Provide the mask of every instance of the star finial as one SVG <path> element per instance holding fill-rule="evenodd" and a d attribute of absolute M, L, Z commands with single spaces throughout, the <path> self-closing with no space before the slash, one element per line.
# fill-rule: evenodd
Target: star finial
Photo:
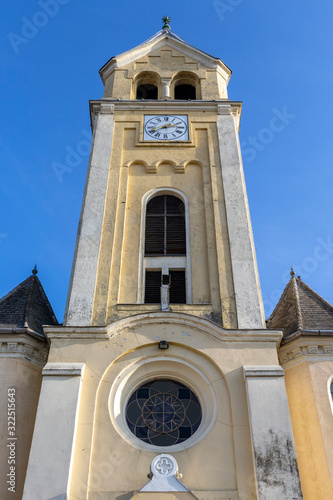
<path fill-rule="evenodd" d="M 164 24 L 163 23 L 162 29 L 171 30 L 170 24 L 171 20 L 172 19 L 168 16 L 163 16 L 162 20 Z"/>
<path fill-rule="evenodd" d="M 32 269 L 32 273 L 35 277 L 36 276 L 38 272 L 36 263 L 35 266 L 33 270 Z"/>
<path fill-rule="evenodd" d="M 292 278 L 295 277 L 295 273 L 293 267 L 291 267 L 291 271 L 290 274 Z"/>

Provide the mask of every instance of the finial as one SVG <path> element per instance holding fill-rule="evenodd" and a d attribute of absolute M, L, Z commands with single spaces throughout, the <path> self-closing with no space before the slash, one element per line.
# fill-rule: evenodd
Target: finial
<path fill-rule="evenodd" d="M 171 18 L 168 16 L 163 16 L 162 20 L 164 24 L 163 23 L 162 29 L 171 30 L 170 24 Z"/>
<path fill-rule="evenodd" d="M 291 267 L 291 271 L 290 274 L 292 278 L 295 277 L 295 273 L 293 269 L 293 267 Z"/>
<path fill-rule="evenodd" d="M 33 270 L 32 269 L 32 273 L 35 277 L 36 276 L 38 272 L 36 263 L 35 266 Z"/>

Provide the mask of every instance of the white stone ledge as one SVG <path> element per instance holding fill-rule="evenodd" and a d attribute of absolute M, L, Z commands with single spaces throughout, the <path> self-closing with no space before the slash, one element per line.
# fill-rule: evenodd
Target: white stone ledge
<path fill-rule="evenodd" d="M 83 379 L 84 370 L 85 366 L 85 363 L 47 363 L 42 372 L 42 376 L 79 376 Z"/>
<path fill-rule="evenodd" d="M 284 377 L 284 370 L 280 367 L 276 365 L 271 365 L 273 366 L 243 366 L 244 375 L 244 379 L 251 377 Z"/>
<path fill-rule="evenodd" d="M 100 112 L 102 106 L 109 104 L 114 105 L 114 111 L 118 111 L 129 110 L 134 111 L 161 110 L 165 112 L 167 105 L 168 111 L 175 110 L 189 110 L 193 111 L 197 110 L 204 111 L 220 112 L 228 114 L 233 114 L 240 115 L 242 107 L 242 102 L 238 101 L 232 101 L 228 99 L 214 100 L 195 100 L 189 101 L 167 100 L 146 101 L 132 100 L 121 100 L 105 98 L 99 100 L 90 100 L 90 113 L 96 113 Z M 113 112 L 105 107 L 103 112 Z"/>

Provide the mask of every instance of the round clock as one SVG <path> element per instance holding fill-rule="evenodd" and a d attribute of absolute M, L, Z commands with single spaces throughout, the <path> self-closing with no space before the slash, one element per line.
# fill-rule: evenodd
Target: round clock
<path fill-rule="evenodd" d="M 172 141 L 183 140 L 188 140 L 188 131 L 187 116 L 181 115 L 156 115 L 152 116 L 145 116 L 144 131 L 144 140 Z"/>

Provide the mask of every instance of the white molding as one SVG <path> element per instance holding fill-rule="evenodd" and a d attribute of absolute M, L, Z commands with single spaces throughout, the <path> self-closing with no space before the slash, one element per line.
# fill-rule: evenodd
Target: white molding
<path fill-rule="evenodd" d="M 46 364 L 49 348 L 48 344 L 46 342 L 42 342 L 29 336 L 24 334 L 6 335 L 2 334 L 0 337 L 0 358 L 14 358 L 28 361 L 38 366 L 42 367 Z"/>
<path fill-rule="evenodd" d="M 273 343 L 278 346 L 282 337 L 282 332 L 278 330 L 258 329 L 239 329 L 227 330 L 204 318 L 180 312 L 163 312 L 148 312 L 135 314 L 119 320 L 106 326 L 98 327 L 71 326 L 63 327 L 54 327 L 49 326 L 44 328 L 45 333 L 50 340 L 57 339 L 97 339 L 104 340 L 115 336 L 119 334 L 124 330 L 146 325 L 159 324 L 177 325 L 186 326 L 197 329 L 217 340 L 223 342 L 245 342 L 249 343 L 256 342 L 267 343 L 265 342 Z"/>
<path fill-rule="evenodd" d="M 332 415 L 333 415 L 333 396 L 331 392 L 331 386 L 333 383 L 333 375 L 331 376 L 330 376 L 327 382 L 328 397 L 329 399 Z"/>
<path fill-rule="evenodd" d="M 243 366 L 244 378 L 244 379 L 252 377 L 284 377 L 284 370 L 279 366 L 275 365 L 271 365 L 269 366 Z"/>
<path fill-rule="evenodd" d="M 304 362 L 319 362 L 325 360 L 333 360 L 333 338 L 329 338 L 325 336 L 315 336 L 301 336 L 297 337 L 292 341 L 281 346 L 278 353 L 279 360 L 283 368 L 287 369 Z"/>
<path fill-rule="evenodd" d="M 85 367 L 85 363 L 47 363 L 42 372 L 42 376 L 80 376 L 83 381 L 83 376 Z"/>
<path fill-rule="evenodd" d="M 125 409 L 129 398 L 136 388 L 156 377 L 174 379 L 187 386 L 195 393 L 200 403 L 202 411 L 202 421 L 197 431 L 187 440 L 182 443 L 168 447 L 168 451 L 173 452 L 184 450 L 198 443 L 211 431 L 217 419 L 217 398 L 213 382 L 199 367 L 200 360 L 195 364 L 178 356 L 159 356 L 143 358 L 121 370 L 111 388 L 109 398 L 109 412 L 111 420 L 119 435 L 129 444 L 138 449 L 152 452 L 161 453 L 165 452 L 165 447 L 156 446 L 145 443 L 131 433 L 127 425 L 125 417 Z"/>

